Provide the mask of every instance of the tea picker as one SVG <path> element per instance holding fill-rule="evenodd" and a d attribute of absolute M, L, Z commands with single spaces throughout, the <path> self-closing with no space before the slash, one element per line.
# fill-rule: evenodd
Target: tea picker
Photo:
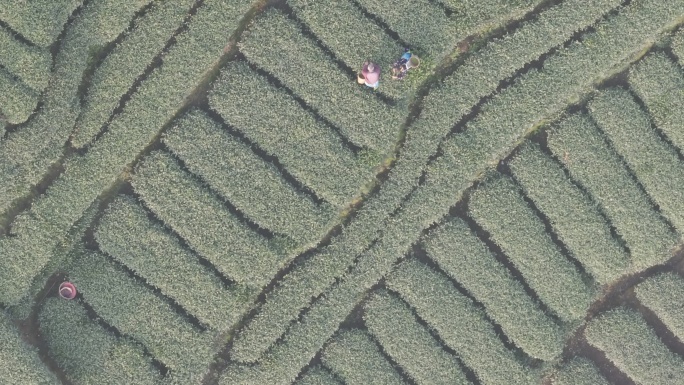
<path fill-rule="evenodd" d="M 381 70 L 379 65 L 369 61 L 365 61 L 362 67 L 362 70 L 360 74 L 358 74 L 358 80 L 359 84 L 363 84 L 374 89 L 377 89 L 379 85 L 379 79 Z"/>
<path fill-rule="evenodd" d="M 400 59 L 395 62 L 392 67 L 392 78 L 396 80 L 402 80 L 406 75 L 409 69 L 419 67 L 420 61 L 417 56 L 413 55 L 408 48 L 405 48 L 403 53 Z"/>

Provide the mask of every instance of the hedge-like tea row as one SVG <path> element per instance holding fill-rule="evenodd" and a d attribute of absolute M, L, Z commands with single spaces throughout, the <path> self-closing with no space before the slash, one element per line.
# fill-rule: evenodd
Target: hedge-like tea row
<path fill-rule="evenodd" d="M 452 47 L 461 37 L 457 30 L 456 21 L 447 17 L 444 11 L 436 4 L 428 0 L 400 0 L 393 2 L 391 6 L 381 0 L 357 0 L 360 5 L 372 14 L 377 16 L 381 19 L 405 41 L 422 54 L 426 54 L 435 57 Z"/>
<path fill-rule="evenodd" d="M 678 58 L 680 65 L 684 62 L 684 32 L 680 31 L 672 38 L 671 47 L 673 51 Z"/>
<path fill-rule="evenodd" d="M 586 359 L 582 358 L 574 358 L 568 363 L 563 365 L 563 366 L 554 377 L 552 384 L 555 385 L 611 385 L 603 378 L 594 364 Z"/>
<path fill-rule="evenodd" d="M 0 112 L 10 124 L 19 124 L 25 122 L 33 112 L 37 106 L 39 97 L 38 93 L 16 78 L 4 68 L 0 67 L 0 103 Z"/>
<path fill-rule="evenodd" d="M 86 101 L 75 125 L 75 130 L 70 142 L 74 146 L 78 148 L 85 146 L 93 140 L 118 106 L 121 99 L 129 90 L 135 81 L 146 69 L 151 63 L 154 57 L 161 52 L 172 33 L 179 28 L 193 2 L 189 0 L 169 1 L 155 3 L 150 10 L 138 20 L 133 28 L 127 35 L 108 55 L 93 74 L 86 96 Z"/>
<path fill-rule="evenodd" d="M 335 215 L 335 209 L 325 202 L 318 205 L 304 194 L 295 190 L 280 174 L 276 168 L 256 155 L 253 150 L 223 130 L 219 124 L 200 111 L 192 111 L 181 118 L 173 128 L 166 133 L 163 141 L 184 163 L 191 172 L 200 176 L 209 186 L 256 223 L 276 233 L 284 234 L 301 243 L 319 239 L 321 234 Z"/>
<path fill-rule="evenodd" d="M 165 229 L 149 220 L 143 208 L 129 198 L 120 197 L 110 204 L 95 234 L 96 239 L 102 250 L 158 288 L 166 295 L 174 299 L 203 323 L 218 330 L 228 330 L 247 307 L 252 295 L 251 290 L 241 285 L 234 285 L 227 289 L 211 271 L 200 263 L 196 256 L 183 247 L 177 239 L 167 233 Z"/>
<path fill-rule="evenodd" d="M 0 143 L 0 213 L 5 211 L 10 205 L 12 201 L 30 192 L 31 186 L 39 183 L 50 166 L 61 158 L 64 152 L 64 145 L 72 131 L 74 123 L 80 110 L 79 88 L 83 80 L 84 73 L 99 50 L 125 30 L 134 14 L 150 0 L 138 1 L 101 0 L 89 2 L 72 22 L 60 44 L 49 86 L 45 91 L 41 100 L 42 106 L 32 118 Z M 117 10 L 113 16 L 107 12 L 113 8 Z M 104 15 L 108 15 L 107 20 L 101 20 Z"/>
<path fill-rule="evenodd" d="M 0 0 L 0 19 L 24 37 L 39 46 L 46 47 L 52 44 L 57 38 L 62 31 L 67 20 L 74 10 L 82 4 L 84 0 L 36 0 L 28 1 Z"/>
<path fill-rule="evenodd" d="M 657 126 L 671 141 L 680 151 L 684 151 L 684 132 L 681 128 L 684 121 L 684 112 L 681 107 L 684 103 L 684 77 L 679 66 L 662 53 L 656 53 L 648 56 L 630 69 L 629 78 L 629 83 L 643 101 Z M 684 56 L 680 56 L 680 63 L 684 60 Z"/>
<path fill-rule="evenodd" d="M 525 368 L 516 358 L 514 352 L 507 350 L 491 324 L 486 320 L 480 310 L 475 307 L 471 300 L 461 294 L 446 277 L 412 258 L 401 264 L 388 276 L 387 283 L 389 288 L 398 292 L 402 298 L 414 308 L 419 316 L 433 329 L 448 346 L 455 350 L 465 365 L 470 367 L 482 384 L 530 384 L 534 382 L 534 373 Z"/>
<path fill-rule="evenodd" d="M 384 291 L 380 291 L 373 294 L 369 302 L 365 305 L 363 318 L 369 331 L 380 343 L 389 356 L 403 368 L 404 372 L 419 384 L 432 384 L 436 385 L 457 384 L 469 384 L 456 357 L 444 350 L 436 339 L 419 322 L 412 313 L 410 308 L 400 299 Z"/>
<path fill-rule="evenodd" d="M 314 116 L 306 111 L 290 96 L 285 92 L 268 83 L 267 79 L 252 71 L 245 63 L 237 62 L 228 65 L 214 84 L 209 96 L 210 106 L 221 114 L 224 120 L 239 130 L 268 153 L 276 157 L 298 179 L 317 193 L 335 205 L 342 206 L 354 197 L 363 183 L 369 176 L 368 166 L 362 164 L 334 133 L 331 128 L 316 120 Z M 342 172 L 331 173 L 333 169 Z"/>
<path fill-rule="evenodd" d="M 69 276 L 86 302 L 93 308 L 98 315 L 124 335 L 128 336 L 145 345 L 148 351 L 167 366 L 176 375 L 187 373 L 196 373 L 206 369 L 212 358 L 211 344 L 212 336 L 210 332 L 200 332 L 179 315 L 159 297 L 144 287 L 108 260 L 104 255 L 97 253 L 89 253 L 78 259 Z"/>
<path fill-rule="evenodd" d="M 314 366 L 316 367 L 311 368 L 298 380 L 293 385 L 342 385 L 333 375 L 324 369 L 319 366 Z"/>
<path fill-rule="evenodd" d="M 151 365 L 150 358 L 145 356 L 142 350 L 138 345 L 127 339 L 119 339 L 87 316 L 84 307 L 77 301 L 66 301 L 56 297 L 46 299 L 39 316 L 41 334 L 46 341 L 50 354 L 61 368 L 65 371 L 69 380 L 76 384 L 91 384 L 114 385 L 126 384 L 155 385 L 160 383 L 161 379 L 158 371 Z"/>
<path fill-rule="evenodd" d="M 518 186 L 507 177 L 496 174 L 491 176 L 472 194 L 469 206 L 469 214 L 490 234 L 491 238 L 502 250 L 542 301 L 563 320 L 570 321 L 583 318 L 592 299 L 591 289 L 587 288 L 575 266 L 565 257 L 546 231 L 543 222 L 527 204 Z"/>
<path fill-rule="evenodd" d="M 332 61 L 309 37 L 305 36 L 297 24 L 278 11 L 267 11 L 264 15 L 258 18 L 240 43 L 240 48 L 247 58 L 275 76 L 313 108 L 332 122 L 352 142 L 360 146 L 377 150 L 383 153 L 392 148 L 404 116 L 400 111 L 381 102 L 376 96 L 362 88 Z"/>
<path fill-rule="evenodd" d="M 154 152 L 143 160 L 137 169 L 133 181 L 133 186 L 148 207 L 167 225 L 186 241 L 189 246 L 212 263 L 224 275 L 242 284 L 258 287 L 266 284 L 284 261 L 280 257 L 268 244 L 268 240 L 245 225 L 220 201 L 187 172 L 182 170 L 170 155 L 160 152 Z"/>
<path fill-rule="evenodd" d="M 50 52 L 45 49 L 29 46 L 17 40 L 13 33 L 4 28 L 0 27 L 0 64 L 10 72 L 17 76 L 27 85 L 36 91 L 40 92 L 47 87 L 51 69 L 52 59 Z"/>
<path fill-rule="evenodd" d="M 4 290 L 0 295 L 0 303 L 13 304 L 24 294 L 32 279 L 49 260 L 52 247 L 58 243 L 68 229 L 103 191 L 112 185 L 126 168 L 146 146 L 156 139 L 160 129 L 173 117 L 204 76 L 207 68 L 217 65 L 226 43 L 245 12 L 250 8 L 251 0 L 228 1 L 205 1 L 189 24 L 187 31 L 177 36 L 176 43 L 167 53 L 162 67 L 155 69 L 129 101 L 125 110 L 113 120 L 108 131 L 95 143 L 83 157 L 74 156 L 65 166 L 66 170 L 48 189 L 46 193 L 34 202 L 29 214 L 20 216 L 13 224 L 12 231 L 18 236 L 0 239 L 0 255 L 14 255 L 12 260 L 0 260 L 0 281 L 11 283 L 11 290 Z M 10 168 L 9 174 L 14 175 L 17 171 Z"/>
<path fill-rule="evenodd" d="M 640 302 L 654 312 L 658 317 L 667 327 L 680 341 L 684 341 L 684 279 L 675 273 L 665 273 L 649 279 L 638 285 L 635 290 L 636 295 Z"/>
<path fill-rule="evenodd" d="M 451 278 L 457 281 L 473 296 L 485 306 L 485 311 L 493 321 L 500 325 L 507 337 L 530 356 L 550 362 L 561 353 L 564 345 L 564 333 L 554 321 L 540 309 L 533 299 L 529 297 L 524 288 L 511 274 L 506 267 L 499 262 L 483 242 L 478 239 L 462 219 L 453 219 L 452 221 L 434 231 L 424 245 L 428 254 Z"/>
<path fill-rule="evenodd" d="M 548 219 L 554 231 L 572 254 L 600 284 L 608 284 L 627 270 L 629 266 L 629 257 L 612 235 L 609 224 L 589 197 L 580 190 L 567 176 L 559 164 L 541 151 L 538 145 L 529 142 L 522 147 L 509 164 L 515 179 L 521 186 L 525 193 Z"/>
<path fill-rule="evenodd" d="M 400 57 L 404 48 L 376 23 L 365 16 L 361 10 L 350 0 L 326 1 L 296 0 L 287 0 L 297 17 L 302 20 L 323 44 L 331 49 L 338 59 L 344 61 L 346 65 L 356 70 L 360 70 L 362 63 L 369 59 L 378 64 L 382 67 L 381 86 L 378 91 L 389 96 L 397 98 L 403 96 L 406 91 L 407 82 L 391 81 L 389 70 L 392 63 Z"/>
<path fill-rule="evenodd" d="M 636 383 L 647 385 L 655 385 L 675 383 L 684 378 L 684 360 L 666 347 L 641 316 L 634 310 L 623 308 L 619 308 L 609 311 L 590 322 L 585 330 L 585 335 L 588 342 L 595 347 L 604 351 L 605 355 L 619 369 L 626 374 Z"/>
<path fill-rule="evenodd" d="M 572 0 L 555 7 L 541 14 L 536 21 L 526 23 L 515 33 L 502 40 L 494 41 L 475 53 L 447 80 L 444 86 L 431 92 L 425 99 L 425 106 L 419 120 L 408 131 L 406 140 L 396 164 L 390 172 L 388 180 L 382 184 L 378 193 L 370 197 L 341 235 L 336 238 L 323 252 L 285 276 L 282 286 L 278 286 L 248 325 L 237 337 L 234 347 L 236 351 L 245 351 L 249 357 L 236 353 L 245 360 L 255 360 L 257 355 L 264 351 L 284 332 L 288 322 L 296 317 L 302 308 L 334 282 L 335 277 L 342 275 L 354 258 L 376 238 L 379 230 L 384 227 L 386 217 L 396 210 L 402 200 L 418 182 L 423 166 L 435 151 L 440 140 L 446 135 L 457 120 L 464 116 L 477 100 L 496 90 L 500 80 L 513 74 L 515 70 L 562 42 L 574 32 L 582 28 L 619 3 L 615 0 L 595 2 L 590 7 L 579 0 Z M 583 61 L 582 57 L 566 57 L 560 64 L 572 68 Z M 443 191 L 447 202 L 455 201 L 452 186 L 446 186 Z M 510 100 L 504 102 L 504 108 L 510 107 L 518 95 L 512 95 Z M 429 210 L 446 211 L 434 204 Z M 498 139 L 495 133 L 491 138 L 486 131 L 487 140 Z M 536 87 L 549 79 L 538 79 Z M 538 96 L 532 87 L 528 92 L 533 96 Z M 262 345 L 255 345 L 256 340 L 262 341 Z"/>
<path fill-rule="evenodd" d="M 669 250 L 676 242 L 676 237 L 653 209 L 649 200 L 629 174 L 616 153 L 610 148 L 594 123 L 586 115 L 572 115 L 549 132 L 549 146 L 557 158 L 563 162 L 573 178 L 584 186 L 603 210 L 625 242 L 631 253 L 633 269 L 640 270 L 661 262 L 669 258 Z"/>
<path fill-rule="evenodd" d="M 365 385 L 370 382 L 380 385 L 400 385 L 405 383 L 399 374 L 381 353 L 377 345 L 369 337 L 366 332 L 357 329 L 341 332 L 324 350 L 321 359 L 323 364 L 327 367 L 348 385 Z"/>
<path fill-rule="evenodd" d="M 33 384 L 56 385 L 61 383 L 48 368 L 43 363 L 39 357 L 35 348 L 34 348 L 23 341 L 17 329 L 5 314 L 0 313 L 0 356 L 0 377 L 6 384 Z"/>
<path fill-rule="evenodd" d="M 679 160 L 676 150 L 662 140 L 654 129 L 647 113 L 641 109 L 632 96 L 625 90 L 615 88 L 603 92 L 589 104 L 591 116 L 611 143 L 613 147 L 622 157 L 643 186 L 647 193 L 658 206 L 662 214 L 671 221 L 673 225 L 680 233 L 684 233 L 684 214 L 681 209 L 684 201 L 684 164 Z"/>
<path fill-rule="evenodd" d="M 378 237 L 379 230 L 384 229 L 384 235 L 359 260 L 365 263 L 354 268 L 353 273 L 341 283 L 334 286 L 331 292 L 348 294 L 351 289 L 362 291 L 371 286 L 390 270 L 395 260 L 405 254 L 426 227 L 441 219 L 475 178 L 488 161 L 513 147 L 529 125 L 534 126 L 542 118 L 556 113 L 565 106 L 565 102 L 546 109 L 544 105 L 558 99 L 568 102 L 589 89 L 593 81 L 604 76 L 665 29 L 684 11 L 684 4 L 676 6 L 653 0 L 645 4 L 633 3 L 623 12 L 603 23 L 596 32 L 589 35 L 587 44 L 575 43 L 569 49 L 547 61 L 545 73 L 533 72 L 524 77 L 525 82 L 518 83 L 505 93 L 506 99 L 495 99 L 502 112 L 522 102 L 519 111 L 530 122 L 521 125 L 504 137 L 496 119 L 510 120 L 511 116 L 493 119 L 479 135 L 480 149 L 460 179 L 453 176 L 460 166 L 453 158 L 445 162 L 445 177 L 418 189 L 416 194 L 407 200 L 398 217 L 387 222 L 382 220 L 393 211 L 420 176 L 420 171 L 413 179 L 389 179 L 382 187 L 389 185 L 389 191 L 382 194 L 378 200 L 371 199 L 363 206 L 371 208 L 359 212 L 356 218 L 331 245 L 286 276 L 235 340 L 234 349 L 242 351 L 238 355 L 245 361 L 255 360 L 284 333 L 288 325 L 310 301 L 335 283 L 335 277 L 342 276 L 355 258 Z M 435 137 L 435 131 L 428 130 L 426 125 L 425 137 L 419 141 L 406 141 L 405 148 L 410 144 L 416 153 L 425 154 L 425 162 L 432 153 L 424 153 L 419 144 L 441 139 Z M 265 366 L 252 369 L 265 376 L 269 369 Z M 314 350 L 299 353 L 304 357 L 316 355 Z M 321 332 L 321 346 L 329 336 Z M 442 112 L 454 107 L 447 104 L 443 110 L 432 110 Z M 406 167 L 403 172 L 416 172 L 411 168 Z M 528 116 L 526 107 L 534 107 Z M 340 311 L 342 322 L 347 315 Z M 527 97 L 521 101 L 517 100 L 522 94 Z M 459 153 L 470 150 L 466 145 Z M 489 148 L 488 142 L 496 144 Z"/>

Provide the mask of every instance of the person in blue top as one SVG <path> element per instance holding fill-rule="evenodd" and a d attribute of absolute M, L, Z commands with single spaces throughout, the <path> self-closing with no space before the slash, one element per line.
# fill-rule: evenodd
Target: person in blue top
<path fill-rule="evenodd" d="M 396 80 L 402 80 L 406 75 L 408 71 L 408 63 L 412 56 L 408 48 L 405 48 L 403 53 L 400 59 L 395 62 L 392 67 L 392 78 Z"/>

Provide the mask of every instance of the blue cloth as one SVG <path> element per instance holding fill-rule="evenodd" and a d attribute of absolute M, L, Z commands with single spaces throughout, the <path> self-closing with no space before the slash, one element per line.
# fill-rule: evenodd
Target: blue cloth
<path fill-rule="evenodd" d="M 402 55 L 401 59 L 404 60 L 409 61 L 412 55 L 410 52 L 406 52 Z"/>
<path fill-rule="evenodd" d="M 377 81 L 373 84 L 368 84 L 366 81 L 365 85 L 372 88 L 377 89 L 379 85 L 379 80 Z"/>

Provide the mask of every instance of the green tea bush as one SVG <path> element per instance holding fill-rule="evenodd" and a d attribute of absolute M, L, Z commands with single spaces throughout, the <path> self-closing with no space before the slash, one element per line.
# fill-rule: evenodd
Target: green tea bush
<path fill-rule="evenodd" d="M 0 65 L 21 79 L 27 85 L 37 92 L 44 90 L 47 87 L 51 69 L 52 61 L 52 56 L 48 50 L 27 45 L 17 40 L 12 32 L 4 28 L 0 27 Z"/>
<path fill-rule="evenodd" d="M 324 369 L 319 366 L 315 366 L 307 371 L 301 378 L 294 383 L 294 385 L 343 385 L 333 375 Z"/>
<path fill-rule="evenodd" d="M 684 151 L 684 133 L 681 129 L 684 118 L 684 112 L 681 107 L 684 103 L 684 77 L 679 66 L 662 53 L 655 53 L 646 57 L 630 69 L 629 82 L 632 88 L 643 101 L 657 126 L 680 151 Z M 684 56 L 680 56 L 680 61 L 684 60 Z"/>
<path fill-rule="evenodd" d="M 413 259 L 402 263 L 388 276 L 387 283 L 389 288 L 399 293 L 401 297 L 415 309 L 418 315 L 433 329 L 448 346 L 455 350 L 465 365 L 471 368 L 482 384 L 530 384 L 534 382 L 534 374 L 517 360 L 514 353 L 506 348 L 493 327 L 467 297 L 463 296 L 446 277 Z"/>
<path fill-rule="evenodd" d="M 349 140 L 359 146 L 377 150 L 383 153 L 391 149 L 399 132 L 399 127 L 403 121 L 403 113 L 383 103 L 374 95 L 361 87 L 344 72 L 337 65 L 315 42 L 306 36 L 295 22 L 289 20 L 282 12 L 268 11 L 258 18 L 240 43 L 240 48 L 247 58 L 273 75 L 338 128 Z"/>
<path fill-rule="evenodd" d="M 93 74 L 87 93 L 85 103 L 75 125 L 75 129 L 70 141 L 72 145 L 78 148 L 86 145 L 92 141 L 118 106 L 121 99 L 129 90 L 137 78 L 141 76 L 152 61 L 154 57 L 160 53 L 169 39 L 170 35 L 179 28 L 193 2 L 189 0 L 169 1 L 155 3 L 142 17 L 137 20 L 132 30 L 128 32 L 121 42 L 108 54 Z"/>
<path fill-rule="evenodd" d="M 117 338 L 93 320 L 89 319 L 83 306 L 77 301 L 66 301 L 55 297 L 47 299 L 43 305 L 39 317 L 40 331 L 47 344 L 50 354 L 61 368 L 65 371 L 68 379 L 76 384 L 91 384 L 114 385 L 129 384 L 152 385 L 161 384 L 161 377 L 151 364 L 149 357 L 145 356 L 141 348 L 130 340 Z"/>
<path fill-rule="evenodd" d="M 563 365 L 560 370 L 556 373 L 552 383 L 554 385 L 610 385 L 605 378 L 603 378 L 594 364 L 589 360 L 582 358 L 573 358 L 571 361 Z"/>
<path fill-rule="evenodd" d="M 13 255 L 12 259 L 0 260 L 0 281 L 10 283 L 10 289 L 0 292 L 0 303 L 12 304 L 19 300 L 30 285 L 31 280 L 49 260 L 52 248 L 58 243 L 68 229 L 103 191 L 110 187 L 135 159 L 141 151 L 158 137 L 160 131 L 175 115 L 195 88 L 204 78 L 206 69 L 217 65 L 226 43 L 245 12 L 251 7 L 251 0 L 227 1 L 205 1 L 190 23 L 187 30 L 176 37 L 176 43 L 165 56 L 164 65 L 154 70 L 131 98 L 123 112 L 113 120 L 108 130 L 89 150 L 84 156 L 75 156 L 68 161 L 65 167 L 66 171 L 48 188 L 47 193 L 34 201 L 30 211 L 19 216 L 12 225 L 12 233 L 16 237 L 0 239 L 0 255 Z M 0 180 L 4 182 L 5 177 L 16 176 L 21 168 L 14 167 L 17 162 L 0 162 L 5 172 Z M 11 140 L 0 141 L 0 156 L 18 155 L 34 156 L 15 151 L 3 152 L 3 146 Z M 70 95 L 77 98 L 73 102 L 78 104 L 77 95 Z M 30 184 L 24 180 L 26 190 Z M 0 197 L 7 197 L 0 192 Z"/>
<path fill-rule="evenodd" d="M 509 165 L 516 180 L 521 186 L 525 193 L 548 219 L 554 231 L 572 254 L 600 284 L 608 284 L 625 272 L 629 266 L 629 257 L 611 233 L 610 225 L 600 213 L 597 207 L 585 193 L 567 177 L 560 165 L 550 157 L 544 154 L 537 145 L 530 142 L 525 144 L 510 162 Z"/>
<path fill-rule="evenodd" d="M 378 25 L 363 14 L 362 10 L 353 4 L 352 0 L 325 1 L 305 0 L 288 0 L 287 2 L 292 8 L 296 16 L 305 23 L 321 42 L 331 49 L 335 55 L 351 68 L 360 70 L 363 62 L 368 59 L 380 65 L 383 71 L 381 86 L 378 91 L 391 97 L 398 98 L 407 90 L 407 82 L 390 81 L 389 69 L 391 64 L 400 57 L 403 52 L 403 47 Z"/>
<path fill-rule="evenodd" d="M 358 0 L 359 4 L 370 13 L 377 16 L 391 28 L 398 33 L 401 38 L 422 54 L 426 54 L 435 57 L 447 49 L 453 47 L 461 37 L 457 30 L 455 21 L 448 18 L 444 11 L 436 4 L 428 0 L 404 0 L 396 1 L 389 5 L 381 0 Z"/>
<path fill-rule="evenodd" d="M 229 64 L 222 72 L 209 95 L 209 102 L 213 109 L 219 112 L 226 122 L 239 130 L 268 153 L 276 157 L 298 179 L 328 201 L 338 206 L 343 206 L 357 194 L 361 186 L 370 176 L 369 170 L 360 163 L 330 128 L 318 121 L 285 92 L 268 83 L 267 79 L 259 75 L 245 64 L 240 62 Z M 331 173 L 333 169 L 342 172 Z"/>
<path fill-rule="evenodd" d="M 21 81 L 17 79 L 4 68 L 0 67 L 0 89 L 3 89 L 0 93 L 0 114 L 11 124 L 19 124 L 25 122 L 34 111 L 38 104 L 39 95 L 25 84 Z"/>
<path fill-rule="evenodd" d="M 665 273 L 649 279 L 638 285 L 635 290 L 636 295 L 640 302 L 654 312 L 658 317 L 667 327 L 680 341 L 684 341 L 684 279 L 675 273 Z"/>
<path fill-rule="evenodd" d="M 447 85 L 432 92 L 426 98 L 425 107 L 418 122 L 409 129 L 406 140 L 396 164 L 376 195 L 371 196 L 343 232 L 318 254 L 292 270 L 266 299 L 265 303 L 237 337 L 234 346 L 239 351 L 242 343 L 259 339 L 263 344 L 259 348 L 252 342 L 246 343 L 244 352 L 250 352 L 250 359 L 264 351 L 282 335 L 288 325 L 311 300 L 335 282 L 335 277 L 342 276 L 354 259 L 380 235 L 380 231 L 391 225 L 395 228 L 402 222 L 411 230 L 400 229 L 394 233 L 405 244 L 411 245 L 424 228 L 439 220 L 459 198 L 455 192 L 464 190 L 474 176 L 467 176 L 467 183 L 449 178 L 443 178 L 438 185 L 420 188 L 416 198 L 411 199 L 403 218 L 411 218 L 388 223 L 385 219 L 398 208 L 404 198 L 417 185 L 423 166 L 437 149 L 438 144 L 460 117 L 465 115 L 478 99 L 496 90 L 499 81 L 563 40 L 553 40 L 564 32 L 567 38 L 576 30 L 584 27 L 616 2 L 602 3 L 604 8 L 580 7 L 566 8 L 562 5 L 551 9 L 558 11 L 546 15 L 550 10 L 542 13 L 537 21 L 526 24 L 515 34 L 476 53 L 451 76 L 453 87 Z M 518 104 L 517 98 L 522 92 L 528 96 L 527 104 L 520 105 L 521 115 L 531 105 L 529 98 L 537 98 L 536 103 L 545 105 L 550 101 L 544 96 L 552 91 L 560 93 L 564 88 L 555 85 L 553 76 L 541 78 L 537 74 L 531 85 L 517 83 L 515 90 L 524 89 L 508 96 L 501 104 L 500 115 L 494 119 L 510 120 L 505 111 Z M 576 55 L 558 58 L 555 65 L 558 73 L 577 67 L 584 62 L 583 55 L 590 53 L 597 57 L 616 41 L 610 40 L 597 47 L 576 45 Z M 497 125 L 489 122 L 480 135 L 484 143 L 501 141 L 500 132 L 492 132 Z M 587 89 L 591 83 L 585 79 L 586 74 L 597 70 L 591 65 L 586 65 L 574 73 L 569 85 L 584 81 Z M 608 30 L 616 40 L 621 42 L 622 27 L 640 16 L 637 12 Z M 602 69 L 609 68 L 628 54 L 623 51 L 612 51 Z M 512 139 L 510 135 L 502 139 L 515 143 L 526 128 L 518 127 Z M 486 153 L 478 160 L 477 167 L 482 168 L 493 155 Z M 383 251 L 378 253 L 392 259 L 406 252 L 398 246 L 398 254 L 392 255 Z M 445 167 L 446 176 L 454 174 L 454 167 Z M 499 65 L 490 65 L 497 56 Z M 462 88 L 456 88 L 458 82 L 465 82 Z M 540 119 L 534 113 L 530 120 Z M 538 94 L 536 89 L 544 89 L 544 93 Z M 642 33 L 641 38 L 649 37 L 648 33 Z M 600 70 L 594 73 L 596 77 L 600 77 Z M 488 80 L 480 85 L 480 78 Z M 558 103 L 559 110 L 566 103 Z M 595 12 L 584 14 L 585 9 Z M 452 110 L 460 113 L 451 116 Z M 393 239 L 384 244 L 395 243 Z M 637 28 L 632 33 L 642 32 Z"/>
<path fill-rule="evenodd" d="M 372 380 L 373 384 L 392 385 L 406 384 L 399 374 L 381 353 L 377 345 L 369 337 L 366 332 L 356 329 L 354 330 L 341 332 L 324 350 L 321 358 L 323 365 L 327 367 L 348 385 L 365 385 Z"/>
<path fill-rule="evenodd" d="M 77 8 L 83 3 L 83 0 L 34 0 L 28 1 L 0 0 L 0 19 L 24 37 L 39 46 L 46 47 L 50 45 L 57 39 L 69 17 L 73 12 Z M 134 3 L 139 3 L 142 1 L 138 0 Z"/>
<path fill-rule="evenodd" d="M 10 320 L 4 313 L 0 313 L 0 350 L 0 377 L 6 384 L 51 384 L 58 385 L 60 382 L 55 376 L 43 363 L 37 353 L 36 349 L 24 342 L 19 334 L 17 329 Z"/>
<path fill-rule="evenodd" d="M 226 289 L 220 280 L 198 261 L 197 257 L 182 246 L 179 241 L 160 226 L 150 221 L 143 209 L 129 198 L 120 197 L 110 204 L 95 234 L 96 239 L 102 251 L 110 255 L 150 283 L 160 289 L 162 293 L 172 298 L 203 323 L 221 331 L 231 328 L 247 307 L 252 293 L 242 285 L 234 285 Z"/>
<path fill-rule="evenodd" d="M 675 34 L 673 38 L 671 43 L 671 47 L 673 51 L 678 58 L 680 65 L 684 62 L 684 32 L 680 31 Z"/>
<path fill-rule="evenodd" d="M 148 207 L 167 225 L 183 238 L 191 248 L 207 259 L 224 275 L 240 283 L 258 288 L 266 284 L 285 261 L 270 247 L 266 238 L 250 229 L 225 207 L 224 203 L 220 201 L 188 173 L 182 169 L 169 155 L 161 152 L 154 152 L 143 160 L 137 169 L 133 181 L 133 186 Z"/>
<path fill-rule="evenodd" d="M 418 384 L 469 384 L 456 357 L 444 350 L 439 341 L 434 338 L 426 328 L 422 326 L 413 314 L 410 308 L 400 299 L 384 291 L 380 291 L 373 294 L 369 302 L 365 304 L 363 317 L 368 330 L 380 343 L 384 351 L 396 362 L 401 366 L 406 374 Z"/>
<path fill-rule="evenodd" d="M 684 376 L 684 359 L 669 350 L 661 341 L 645 321 L 636 311 L 624 308 L 618 308 L 607 312 L 590 322 L 585 330 L 585 335 L 588 342 L 595 347 L 604 351 L 607 358 L 620 370 L 631 378 L 636 384 L 653 385 L 669 384 L 679 382 Z"/>
<path fill-rule="evenodd" d="M 86 301 L 102 319 L 122 333 L 142 343 L 152 355 L 166 365 L 174 374 L 206 370 L 212 358 L 212 337 L 210 332 L 200 332 L 185 320 L 160 298 L 137 282 L 100 253 L 88 253 L 76 261 L 74 269 L 68 275 Z"/>
<path fill-rule="evenodd" d="M 670 257 L 670 250 L 677 241 L 676 236 L 670 232 L 668 227 L 654 210 L 648 198 L 634 181 L 614 150 L 610 148 L 594 123 L 586 115 L 572 115 L 550 131 L 548 140 L 549 146 L 555 155 L 569 171 L 572 178 L 584 186 L 605 213 L 625 242 L 631 253 L 633 269 L 640 270 L 665 261 Z"/>
<path fill-rule="evenodd" d="M 543 223 L 525 201 L 521 192 L 511 179 L 498 174 L 490 176 L 472 195 L 469 205 L 469 214 L 490 234 L 491 238 L 502 250 L 543 302 L 554 312 L 565 321 L 570 321 L 583 318 L 592 299 L 591 291 L 584 283 L 580 274 L 572 263 L 565 257 L 546 231 Z"/>
<path fill-rule="evenodd" d="M 495 257 L 483 242 L 479 240 L 463 220 L 454 219 L 432 232 L 425 246 L 428 255 L 452 278 L 460 283 L 468 292 L 485 306 L 485 311 L 493 321 L 500 325 L 503 331 L 512 342 L 532 357 L 547 361 L 551 361 L 561 353 L 564 345 L 564 334 L 562 329 L 547 315 L 539 307 L 526 293 L 524 288 Z"/>
<path fill-rule="evenodd" d="M 648 194 L 658 206 L 662 214 L 671 221 L 674 226 L 680 233 L 684 233 L 684 216 L 681 210 L 681 204 L 684 200 L 684 164 L 679 160 L 676 150 L 662 140 L 654 129 L 647 113 L 643 111 L 633 98 L 627 91 L 620 89 L 611 89 L 603 92 L 589 104 L 592 117 L 614 148 L 621 156 L 641 183 Z"/>
<path fill-rule="evenodd" d="M 41 96 L 42 106 L 28 122 L 20 127 L 0 143 L 0 212 L 4 212 L 14 200 L 30 193 L 31 187 L 39 183 L 51 166 L 63 157 L 65 144 L 68 140 L 81 107 L 79 93 L 85 72 L 97 53 L 126 29 L 135 13 L 149 1 L 127 1 L 122 3 L 118 0 L 99 0 L 89 2 L 72 22 L 60 44 L 49 86 Z M 32 7 L 45 1 L 32 1 Z M 114 14 L 105 11 L 116 9 Z M 55 0 L 54 4 L 63 3 Z M 44 4 L 47 10 L 50 6 Z"/>
<path fill-rule="evenodd" d="M 255 154 L 253 150 L 224 131 L 219 124 L 200 111 L 192 111 L 182 117 L 172 129 L 167 132 L 163 140 L 173 153 L 182 159 L 188 169 L 199 176 L 211 187 L 253 221 L 274 232 L 286 235 L 302 243 L 318 240 L 335 216 L 335 208 L 325 202 L 318 205 L 283 179 L 278 170 Z"/>

